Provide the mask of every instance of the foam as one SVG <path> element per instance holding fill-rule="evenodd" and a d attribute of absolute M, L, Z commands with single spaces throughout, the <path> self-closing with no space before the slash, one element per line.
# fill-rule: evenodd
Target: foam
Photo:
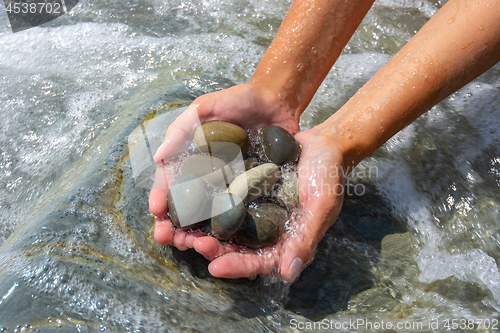
<path fill-rule="evenodd" d="M 306 130 L 323 121 L 334 113 L 366 82 L 390 59 L 390 56 L 379 53 L 371 53 L 366 52 L 358 54 L 342 54 L 337 61 L 317 91 L 311 102 L 302 115 L 300 125 L 302 130 Z"/>
<path fill-rule="evenodd" d="M 488 237 L 486 231 L 495 232 L 495 219 L 490 221 L 489 208 L 480 208 L 478 200 L 478 189 L 484 188 L 486 174 L 473 162 L 480 158 L 500 140 L 500 134 L 496 129 L 499 124 L 498 117 L 498 88 L 487 83 L 475 82 L 463 88 L 387 142 L 382 149 L 390 152 L 390 158 L 370 161 L 379 167 L 380 179 L 376 182 L 381 193 L 388 198 L 396 213 L 406 220 L 409 228 L 418 237 L 419 251 L 415 258 L 420 270 L 419 281 L 430 283 L 453 276 L 464 282 L 476 283 L 490 292 L 494 299 L 482 302 L 500 310 L 500 275 L 495 259 L 484 251 L 494 252 L 496 247 L 495 240 Z M 442 159 L 434 161 L 437 169 L 441 164 L 453 168 L 453 174 L 443 173 L 439 177 L 449 177 L 457 179 L 449 189 L 443 188 L 439 193 L 445 194 L 443 200 L 447 211 L 452 213 L 450 221 L 446 214 L 436 215 L 436 210 L 441 206 L 441 201 L 433 201 L 434 192 L 427 193 L 426 187 L 420 187 L 421 181 L 415 182 L 415 171 L 421 166 L 408 164 L 414 144 L 420 142 L 427 131 L 433 132 L 433 128 L 443 129 L 440 143 L 436 142 L 426 149 L 447 149 L 452 151 Z M 453 133 L 462 128 L 470 132 L 458 137 Z M 448 140 L 453 141 L 453 146 L 448 145 Z M 470 246 L 468 239 L 476 244 Z M 495 166 L 495 157 L 490 163 Z M 467 119 L 461 121 L 457 123 L 456 119 Z M 448 137 L 446 132 L 450 132 L 452 136 Z M 469 249 L 473 246 L 482 248 Z M 462 234 L 466 235 L 464 241 Z"/>

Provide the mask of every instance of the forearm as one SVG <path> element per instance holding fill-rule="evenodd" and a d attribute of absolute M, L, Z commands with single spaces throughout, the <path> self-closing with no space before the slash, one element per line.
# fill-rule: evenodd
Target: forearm
<path fill-rule="evenodd" d="M 488 69 L 500 60 L 500 3 L 492 1 L 464 1 L 450 0 L 404 47 L 335 114 L 319 126 L 319 130 L 324 132 L 337 142 L 345 158 L 345 167 L 351 168 L 373 152 L 392 136 L 434 105 Z"/>
<path fill-rule="evenodd" d="M 375 0 L 294 0 L 273 41 L 263 57 L 250 81 L 264 86 L 272 90 L 275 94 L 279 95 L 282 102 L 297 119 L 307 106 L 354 32 Z"/>

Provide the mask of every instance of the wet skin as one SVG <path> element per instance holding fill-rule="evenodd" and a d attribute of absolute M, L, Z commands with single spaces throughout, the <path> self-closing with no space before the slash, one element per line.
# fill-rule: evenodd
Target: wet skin
<path fill-rule="evenodd" d="M 325 172 L 318 172 L 317 168 L 339 168 L 342 164 L 341 155 L 333 142 L 324 140 L 322 135 L 314 129 L 298 133 L 296 137 L 302 147 L 302 153 L 299 165 L 299 195 L 301 203 L 299 217 L 293 220 L 290 228 L 275 246 L 254 250 L 220 241 L 199 231 L 190 232 L 175 228 L 165 214 L 167 210 L 166 201 L 167 185 L 162 175 L 161 160 L 179 150 L 183 149 L 186 141 L 193 129 L 190 111 L 196 108 L 201 122 L 210 121 L 210 115 L 203 110 L 213 110 L 219 108 L 226 117 L 217 118 L 239 124 L 250 124 L 257 119 L 262 120 L 252 125 L 257 129 L 265 125 L 275 125 L 283 127 L 293 133 L 298 129 L 298 123 L 289 112 L 279 110 L 269 115 L 263 113 L 259 119 L 254 113 L 246 112 L 245 108 L 267 110 L 272 110 L 272 106 L 252 105 L 230 102 L 238 100 L 237 95 L 242 93 L 248 101 L 267 100 L 259 97 L 250 98 L 249 94 L 256 93 L 261 94 L 270 93 L 267 89 L 254 84 L 237 86 L 211 95 L 219 104 L 212 99 L 207 101 L 214 104 L 206 106 L 206 95 L 193 102 L 191 107 L 169 127 L 166 137 L 166 143 L 157 152 L 155 160 L 160 164 L 154 186 L 150 194 L 150 209 L 157 217 L 155 231 L 155 240 L 162 245 L 172 244 L 180 250 L 193 248 L 210 260 L 209 271 L 214 276 L 231 278 L 250 277 L 260 274 L 269 274 L 276 266 L 286 280 L 292 281 L 296 279 L 304 266 L 304 259 L 296 260 L 294 272 L 288 270 L 295 258 L 306 258 L 305 264 L 313 258 L 316 246 L 328 228 L 339 214 L 342 200 L 334 193 L 333 189 L 343 188 L 341 177 L 336 178 L 326 177 Z M 320 187 L 320 183 L 327 189 L 332 189 L 328 193 Z M 269 98 L 273 104 L 277 99 Z M 229 95 L 231 99 L 223 99 Z M 260 122 L 266 118 L 266 123 Z"/>
<path fill-rule="evenodd" d="M 347 42 L 373 2 L 366 0 L 350 1 L 348 5 L 342 1 L 310 1 L 294 1 L 275 38 L 259 64 L 250 82 L 198 98 L 167 131 L 164 145 L 158 151 L 154 159 L 160 166 L 157 170 L 155 184 L 150 195 L 150 210 L 156 216 L 155 239 L 161 244 L 172 244 L 181 250 L 193 248 L 211 261 L 209 269 L 214 276 L 231 278 L 248 277 L 270 273 L 275 267 L 285 280 L 293 282 L 314 256 L 316 246 L 339 213 L 342 201 L 342 183 L 342 173 L 350 170 L 379 147 L 392 136 L 434 105 L 484 72 L 500 60 L 500 3 L 449 0 L 429 22 L 338 111 L 323 123 L 310 130 L 294 135 L 303 148 L 299 166 L 299 207 L 288 230 L 277 245 L 257 251 L 235 246 L 197 232 L 189 233 L 174 228 L 166 216 L 166 188 L 161 166 L 163 160 L 182 149 L 197 125 L 196 121 L 227 120 L 248 129 L 272 125 L 282 126 L 292 133 L 297 133 L 300 116 Z M 320 170 L 339 170 L 343 172 L 320 172 Z"/>

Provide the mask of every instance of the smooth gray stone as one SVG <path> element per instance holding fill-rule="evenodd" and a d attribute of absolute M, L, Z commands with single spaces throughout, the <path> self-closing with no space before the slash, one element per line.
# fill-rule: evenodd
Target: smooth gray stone
<path fill-rule="evenodd" d="M 235 240 L 237 244 L 255 248 L 275 245 L 284 230 L 284 226 L 288 218 L 287 210 L 277 205 L 268 203 L 260 203 L 247 209 L 245 220 Z"/>
<path fill-rule="evenodd" d="M 226 160 L 232 160 L 241 153 L 245 152 L 250 145 L 248 134 L 244 129 L 237 125 L 223 121 L 211 121 L 200 125 L 195 131 L 193 138 L 193 142 L 200 151 Z"/>
<path fill-rule="evenodd" d="M 209 200 L 206 189 L 206 184 L 202 177 L 194 174 L 190 174 L 182 176 L 176 180 L 170 189 L 167 198 L 168 211 L 172 222 L 179 227 L 187 227 L 197 223 L 203 220 L 205 209 Z"/>
<path fill-rule="evenodd" d="M 195 155 L 187 158 L 181 163 L 180 170 L 181 174 L 195 174 L 201 177 L 203 177 L 206 182 L 215 187 L 221 189 L 226 189 L 227 187 L 233 179 L 233 173 L 231 168 L 227 163 L 220 159 L 209 155 Z"/>
<path fill-rule="evenodd" d="M 290 162 L 295 161 L 299 152 L 299 146 L 296 140 L 289 132 L 282 128 L 277 126 L 267 126 L 261 130 L 258 136 L 258 144 L 264 155 L 266 160 L 280 166 Z"/>
<path fill-rule="evenodd" d="M 245 217 L 245 207 L 241 198 L 229 193 L 223 193 L 213 199 L 212 207 L 211 230 L 213 236 L 221 240 L 226 240 L 232 238 L 239 229 Z"/>
<path fill-rule="evenodd" d="M 246 204 L 259 197 L 269 193 L 273 186 L 279 179 L 281 174 L 278 166 L 271 163 L 265 163 L 249 170 L 236 177 L 230 185 L 227 190 L 228 193 L 232 193 L 242 198 Z"/>

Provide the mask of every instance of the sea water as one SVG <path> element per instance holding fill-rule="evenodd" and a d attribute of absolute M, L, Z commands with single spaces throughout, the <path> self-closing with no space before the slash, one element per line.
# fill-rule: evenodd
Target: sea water
<path fill-rule="evenodd" d="M 263 331 L 290 331 L 311 327 L 316 331 L 451 331 L 455 323 L 458 331 L 488 331 L 499 327 L 500 295 L 500 212 L 500 130 L 500 69 L 498 65 L 429 111 L 391 139 L 351 174 L 346 188 L 359 191 L 346 197 L 342 214 L 320 244 L 314 261 L 293 285 L 268 277 L 250 281 L 228 281 L 209 277 L 204 259 L 189 251 L 183 253 L 156 245 L 150 236 L 154 218 L 147 212 L 147 191 L 133 190 L 133 178 L 127 191 L 138 194 L 109 205 L 100 190 L 109 188 L 117 193 L 126 189 L 114 188 L 116 174 L 109 171 L 93 188 L 76 186 L 87 165 L 106 159 L 101 169 L 107 172 L 107 163 L 120 163 L 124 155 L 112 152 L 102 157 L 109 141 L 116 148 L 115 133 L 132 121 L 135 111 L 173 87 L 182 87 L 191 97 L 248 81 L 279 26 L 291 1 L 82 1 L 68 14 L 42 26 L 12 34 L 5 10 L 0 8 L 0 99 L 1 103 L 0 164 L 0 309 L 16 312 L 0 312 L 0 331 L 49 331 L 60 327 L 77 331 Z M 300 119 L 303 131 L 325 120 L 347 101 L 442 5 L 443 1 L 409 1 L 383 0 L 375 3 Z M 120 172 L 132 179 L 131 165 L 124 162 Z M 39 229 L 32 221 L 47 221 L 53 230 Z M 63 212 L 57 223 L 46 211 Z M 60 198 L 63 192 L 74 187 L 74 197 Z M 35 252 L 25 249 L 48 243 Z"/>

